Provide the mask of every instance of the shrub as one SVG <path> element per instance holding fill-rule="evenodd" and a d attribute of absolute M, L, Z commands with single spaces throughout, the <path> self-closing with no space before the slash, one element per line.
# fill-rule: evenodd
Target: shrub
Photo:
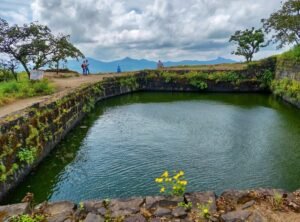
<path fill-rule="evenodd" d="M 205 80 L 209 79 L 209 74 L 204 72 L 200 72 L 192 71 L 188 73 L 184 76 L 189 80 Z"/>
<path fill-rule="evenodd" d="M 42 215 L 34 215 L 32 216 L 25 214 L 24 215 L 16 216 L 11 217 L 9 221 L 10 222 L 41 222 L 46 221 L 44 216 Z"/>
<path fill-rule="evenodd" d="M 191 210 L 193 206 L 192 202 L 184 203 L 186 202 L 182 202 L 178 203 L 179 208 L 180 207 L 184 207 L 183 208 L 188 211 Z"/>
<path fill-rule="evenodd" d="M 4 69 L 0 67 L 0 82 L 4 81 L 8 81 L 17 79 L 17 74 L 16 76 L 9 70 L 5 68 Z M 0 65 L 1 67 L 1 63 Z"/>
<path fill-rule="evenodd" d="M 160 76 L 163 78 L 166 83 L 175 82 L 176 82 L 176 80 L 180 79 L 180 75 L 174 72 L 166 72 L 162 71 L 161 73 L 160 71 Z"/>
<path fill-rule="evenodd" d="M 270 87 L 272 82 L 273 81 L 275 76 L 274 72 L 272 72 L 272 71 L 268 69 L 266 70 L 262 73 L 263 74 L 259 76 L 258 79 L 262 81 L 263 85 L 263 86 L 268 87 Z"/>
<path fill-rule="evenodd" d="M 95 105 L 95 99 L 91 97 L 90 96 L 84 105 L 83 108 L 83 112 L 88 113 L 92 111 L 94 109 Z"/>
<path fill-rule="evenodd" d="M 159 186 L 160 188 L 160 193 L 164 193 L 168 195 L 181 196 L 185 193 L 186 187 L 188 183 L 184 178 L 184 172 L 182 171 L 177 172 L 179 173 L 174 172 L 174 176 L 168 174 L 170 173 L 167 171 L 165 171 L 161 176 L 161 177 L 156 178 L 155 181 Z"/>
<path fill-rule="evenodd" d="M 217 77 L 219 77 L 215 80 L 219 82 L 220 81 L 232 82 L 236 82 L 237 80 L 241 79 L 240 75 L 235 72 L 219 72 L 218 74 L 217 72 Z"/>
<path fill-rule="evenodd" d="M 300 45 L 295 46 L 293 49 L 292 49 L 278 56 L 279 59 L 284 60 L 289 60 L 300 61 Z"/>
<path fill-rule="evenodd" d="M 195 87 L 196 87 L 201 90 L 204 90 L 208 88 L 208 87 L 207 83 L 201 80 L 193 79 L 194 80 L 190 80 L 190 84 Z"/>
<path fill-rule="evenodd" d="M 129 87 L 129 88 L 133 90 L 138 88 L 139 84 L 138 86 L 137 80 L 135 76 L 129 76 L 127 77 L 121 78 L 120 81 L 120 85 L 123 86 Z"/>
<path fill-rule="evenodd" d="M 285 79 L 277 80 L 272 81 L 271 88 L 273 90 L 274 94 L 280 96 L 284 96 L 288 97 L 294 101 L 296 102 L 300 102 L 300 82 L 298 81 L 286 78 Z"/>
<path fill-rule="evenodd" d="M 276 210 L 280 210 L 282 208 L 283 204 L 283 198 L 282 194 L 279 193 L 275 191 L 273 196 L 271 197 L 270 201 L 272 205 L 272 207 Z"/>
<path fill-rule="evenodd" d="M 22 98 L 26 98 L 35 96 L 46 95 L 52 94 L 55 90 L 54 86 L 46 79 L 45 79 L 38 81 L 31 81 L 27 79 L 19 79 L 21 80 L 17 82 L 13 80 L 6 82 L 1 82 L 0 85 L 0 105 L 2 105 L 6 103 L 8 103 L 16 99 Z"/>
<path fill-rule="evenodd" d="M 210 199 L 207 204 L 197 204 L 197 209 L 199 210 L 198 213 L 199 217 L 202 218 L 209 219 L 209 218 L 211 215 L 211 211 L 210 211 L 212 203 L 212 202 Z"/>
<path fill-rule="evenodd" d="M 31 164 L 35 161 L 37 154 L 37 149 L 35 148 L 32 148 L 28 149 L 22 149 L 18 152 L 17 156 L 21 162 L 26 162 L 27 164 Z"/>

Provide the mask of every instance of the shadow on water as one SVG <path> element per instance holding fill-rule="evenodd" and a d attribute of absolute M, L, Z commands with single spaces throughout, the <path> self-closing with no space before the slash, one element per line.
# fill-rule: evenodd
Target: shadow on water
<path fill-rule="evenodd" d="M 103 114 L 103 109 L 99 106 L 92 112 L 88 114 L 75 128 L 70 131 L 68 135 L 64 138 L 44 161 L 28 175 L 26 179 L 12 192 L 6 197 L 3 203 L 9 203 L 20 202 L 27 192 L 31 192 L 34 187 L 34 196 L 36 201 L 40 202 L 49 199 L 55 189 L 55 185 L 59 182 L 60 178 L 60 173 L 64 171 L 70 163 L 71 163 L 77 158 L 77 154 L 89 130 L 100 115 Z"/>
<path fill-rule="evenodd" d="M 61 200 L 66 199 L 76 201 L 83 199 L 124 197 L 157 194 L 157 189 L 152 179 L 165 169 L 182 169 L 186 171 L 190 184 L 190 190 L 214 190 L 218 192 L 228 188 L 244 188 L 262 186 L 270 186 L 292 190 L 300 187 L 300 149 L 300 129 L 299 110 L 267 94 L 228 94 L 212 93 L 208 94 L 190 93 L 174 93 L 145 92 L 131 94 L 113 98 L 100 102 L 91 113 L 86 116 L 66 137 L 38 167 L 6 198 L 5 203 L 19 202 L 27 192 L 33 192 L 38 203 L 47 200 Z"/>

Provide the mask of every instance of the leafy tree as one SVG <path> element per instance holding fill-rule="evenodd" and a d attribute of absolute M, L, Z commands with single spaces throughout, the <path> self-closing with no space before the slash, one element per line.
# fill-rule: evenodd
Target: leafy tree
<path fill-rule="evenodd" d="M 83 57 L 83 54 L 75 47 L 69 42 L 69 36 L 59 35 L 61 36 L 56 37 L 52 34 L 50 29 L 46 26 L 41 25 L 37 23 L 24 24 L 23 26 L 14 25 L 10 27 L 6 20 L 0 18 L 0 53 L 3 53 L 11 57 L 20 62 L 20 63 L 24 68 L 30 78 L 30 66 L 33 66 L 33 69 L 38 69 L 47 65 L 51 65 L 54 61 L 58 66 L 60 60 L 64 60 L 69 57 L 76 58 Z"/>
<path fill-rule="evenodd" d="M 42 67 L 44 65 L 48 63 L 46 59 L 49 53 L 51 47 L 49 43 L 49 37 L 51 33 L 50 29 L 46 26 L 40 25 L 36 23 L 32 23 L 21 26 L 16 25 L 10 26 L 5 20 L 0 18 L 0 52 L 8 55 L 19 61 L 24 68 L 30 78 L 30 70 L 29 65 L 33 64 L 35 69 Z"/>
<path fill-rule="evenodd" d="M 282 8 L 278 11 L 273 13 L 268 19 L 262 19 L 263 27 L 267 33 L 274 33 L 273 35 L 274 43 L 279 43 L 279 48 L 280 48 L 288 44 L 295 44 L 300 45 L 300 0 L 288 0 L 282 4 Z"/>
<path fill-rule="evenodd" d="M 51 65 L 55 64 L 55 67 L 58 74 L 59 69 L 59 65 L 60 61 L 62 61 L 67 62 L 67 58 L 73 58 L 77 59 L 80 58 L 84 58 L 84 56 L 82 52 L 69 42 L 70 36 L 68 35 L 62 35 L 62 34 L 58 36 L 53 38 L 53 43 L 54 47 L 52 52 Z"/>
<path fill-rule="evenodd" d="M 18 68 L 19 64 L 19 63 L 16 59 L 12 58 L 11 58 L 8 60 L 1 59 L 0 62 L 0 68 L 2 72 L 4 75 L 4 80 L 10 79 L 11 74 L 17 82 L 18 78 L 16 70 Z"/>
<path fill-rule="evenodd" d="M 233 54 L 243 56 L 245 57 L 247 62 L 248 62 L 252 61 L 253 57 L 254 54 L 258 52 L 261 48 L 266 46 L 268 44 L 264 44 L 265 40 L 264 34 L 262 30 L 260 29 L 257 30 L 254 28 L 250 29 L 247 29 L 243 31 L 236 31 L 234 35 L 232 35 L 229 41 L 231 42 L 235 42 L 237 44 L 237 48 L 236 51 L 232 52 Z"/>

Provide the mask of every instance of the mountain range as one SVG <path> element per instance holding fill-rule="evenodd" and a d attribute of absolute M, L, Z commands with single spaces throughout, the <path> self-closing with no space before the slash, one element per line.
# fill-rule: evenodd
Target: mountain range
<path fill-rule="evenodd" d="M 98 60 L 91 58 L 87 58 L 89 65 L 90 72 L 93 73 L 116 72 L 118 65 L 120 65 L 122 71 L 134 71 L 146 69 L 155 69 L 157 66 L 157 62 L 144 59 L 134 59 L 127 57 L 126 58 L 119 60 L 108 62 Z M 217 59 L 204 61 L 192 60 L 186 60 L 174 62 L 170 61 L 166 62 L 163 62 L 165 67 L 177 66 L 186 65 L 209 65 L 229 63 L 235 63 L 236 61 L 229 59 L 218 57 Z M 82 61 L 69 60 L 66 66 L 70 69 L 78 72 L 82 72 L 81 65 Z"/>

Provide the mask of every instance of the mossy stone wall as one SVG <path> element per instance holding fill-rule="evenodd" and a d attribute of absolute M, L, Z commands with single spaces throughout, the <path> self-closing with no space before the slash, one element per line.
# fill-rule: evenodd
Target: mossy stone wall
<path fill-rule="evenodd" d="M 0 199 L 11 189 L 15 186 L 30 172 L 33 167 L 37 166 L 40 161 L 44 159 L 55 146 L 84 116 L 88 112 L 92 109 L 96 102 L 103 99 L 131 92 L 137 89 L 121 84 L 121 80 L 125 77 L 110 78 L 100 82 L 79 88 L 75 90 L 71 91 L 64 95 L 55 96 L 48 101 L 42 103 L 38 103 L 22 111 L 12 114 L 0 119 L 0 180 Z"/>
<path fill-rule="evenodd" d="M 9 191 L 23 180 L 26 175 L 31 171 L 33 167 L 37 166 L 61 140 L 87 113 L 91 111 L 96 102 L 107 98 L 141 90 L 184 91 L 192 91 L 237 92 L 264 92 L 268 89 L 261 85 L 261 81 L 253 79 L 245 79 L 233 82 L 231 81 L 199 80 L 195 86 L 179 72 L 174 75 L 170 81 L 160 75 L 161 71 L 142 71 L 123 76 L 107 78 L 100 82 L 84 86 L 60 95 L 56 95 L 44 102 L 36 104 L 21 111 L 7 116 L 0 119 L 0 200 Z"/>

